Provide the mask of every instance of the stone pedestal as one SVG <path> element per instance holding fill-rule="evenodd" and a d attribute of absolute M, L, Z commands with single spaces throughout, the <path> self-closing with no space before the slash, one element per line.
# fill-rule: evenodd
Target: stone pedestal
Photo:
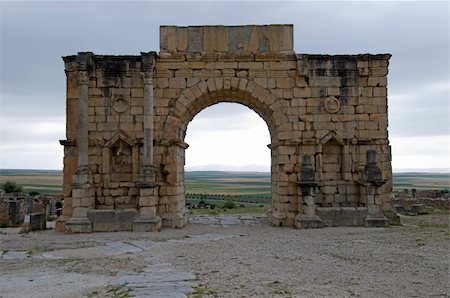
<path fill-rule="evenodd" d="M 87 218 L 76 218 L 72 217 L 71 219 L 66 222 L 65 229 L 66 233 L 90 233 L 93 231 L 92 228 L 92 224 L 90 220 L 86 217 Z"/>
<path fill-rule="evenodd" d="M 92 232 L 92 224 L 88 217 L 88 210 L 96 208 L 95 207 L 94 191 L 92 187 L 92 176 L 87 166 L 82 166 L 78 168 L 73 180 L 74 182 L 72 192 L 72 202 L 73 210 L 72 217 L 65 223 L 65 231 L 68 233 L 87 233 Z"/>
<path fill-rule="evenodd" d="M 299 213 L 295 219 L 295 227 L 300 229 L 305 228 L 322 228 L 323 224 L 322 219 L 316 214 L 315 195 L 315 189 L 317 185 L 315 181 L 315 173 L 312 164 L 311 158 L 308 154 L 304 154 L 303 156 L 300 177 L 298 184 L 300 188 L 302 195 L 298 199 L 298 209 Z"/>
<path fill-rule="evenodd" d="M 382 176 L 381 171 L 377 164 L 377 152 L 374 150 L 368 150 L 366 153 L 366 163 L 364 171 L 364 180 L 363 184 L 366 188 L 367 194 L 367 202 L 368 214 L 365 220 L 365 227 L 389 227 L 389 220 L 382 212 L 379 198 L 380 194 L 378 192 L 380 187 L 387 182 L 382 180 Z"/>
<path fill-rule="evenodd" d="M 368 213 L 366 218 L 365 219 L 365 226 L 368 227 L 388 227 L 389 225 L 389 219 L 381 212 L 380 208 L 381 207 L 375 203 L 377 202 L 376 195 L 377 197 L 376 192 L 375 186 L 371 185 L 370 184 L 367 188 L 368 191 L 367 200 Z"/>
<path fill-rule="evenodd" d="M 139 185 L 140 189 L 139 206 L 139 214 L 137 218 L 133 221 L 133 231 L 138 232 L 150 232 L 159 231 L 162 226 L 162 222 L 160 217 L 156 213 L 158 197 L 158 184 L 148 182 L 148 183 L 141 182 Z"/>
<path fill-rule="evenodd" d="M 304 204 L 303 209 L 303 213 L 301 213 L 296 216 L 295 223 L 296 228 L 321 228 L 323 227 L 323 223 L 320 217 L 316 214 L 315 210 L 315 206 L 314 197 L 310 195 L 306 195 L 304 199 L 306 206 Z M 299 208 L 300 210 L 300 205 Z"/>
<path fill-rule="evenodd" d="M 163 223 L 164 227 L 173 228 L 181 228 L 185 226 L 188 221 L 189 217 L 187 212 L 179 211 L 181 212 L 172 213 L 168 213 L 163 215 Z"/>

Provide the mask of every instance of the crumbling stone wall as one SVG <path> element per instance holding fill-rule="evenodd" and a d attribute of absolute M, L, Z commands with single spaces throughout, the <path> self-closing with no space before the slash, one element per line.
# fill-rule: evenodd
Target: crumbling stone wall
<path fill-rule="evenodd" d="M 324 208 L 321 214 L 336 213 L 337 208 L 351 208 L 359 217 L 367 215 L 366 220 L 377 218 L 375 226 L 387 222 L 381 213 L 392 209 L 389 198 L 392 186 L 391 155 L 387 130 L 387 79 L 389 54 L 373 55 L 320 55 L 296 54 L 293 50 L 293 27 L 289 25 L 243 26 L 161 27 L 160 53 L 150 52 L 135 56 L 102 56 L 86 53 L 64 57 L 67 80 L 67 140 L 60 141 L 65 147 L 64 170 L 64 187 L 65 207 L 57 229 L 72 232 L 92 231 L 95 210 L 133 210 L 127 220 L 134 223 L 133 230 L 157 230 L 162 226 L 183 227 L 188 219 L 184 199 L 184 155 L 188 145 L 184 142 L 187 126 L 196 114 L 208 106 L 221 102 L 236 102 L 251 108 L 263 118 L 267 125 L 271 136 L 272 178 L 272 209 L 269 220 L 275 225 L 296 226 L 299 218 L 306 214 L 306 193 L 313 197 L 312 213 L 316 208 Z M 302 157 L 306 155 L 311 159 L 313 183 L 301 184 Z"/>
<path fill-rule="evenodd" d="M 43 213 L 45 218 L 48 214 L 49 215 L 47 211 L 51 211 L 50 201 L 51 203 L 51 198 L 43 197 L 32 197 L 10 196 L 2 196 L 0 199 L 0 226 L 6 226 L 22 224 L 23 223 L 25 214 L 34 213 Z"/>
<path fill-rule="evenodd" d="M 449 190 L 419 190 L 413 189 L 410 193 L 407 189 L 397 192 L 391 204 L 404 207 L 406 209 L 411 209 L 411 206 L 415 204 L 424 204 L 424 205 L 443 210 L 450 210 L 450 196 Z"/>

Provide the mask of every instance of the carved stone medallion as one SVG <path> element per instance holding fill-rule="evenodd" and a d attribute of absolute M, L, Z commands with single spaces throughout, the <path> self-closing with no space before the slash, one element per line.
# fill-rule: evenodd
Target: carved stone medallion
<path fill-rule="evenodd" d="M 340 109 L 341 105 L 339 100 L 336 98 L 332 96 L 331 97 L 327 97 L 324 102 L 324 107 L 327 112 L 332 113 L 337 113 Z"/>
<path fill-rule="evenodd" d="M 121 95 L 115 95 L 112 100 L 112 107 L 116 113 L 122 113 L 128 110 L 129 108 L 129 104 L 127 100 Z"/>

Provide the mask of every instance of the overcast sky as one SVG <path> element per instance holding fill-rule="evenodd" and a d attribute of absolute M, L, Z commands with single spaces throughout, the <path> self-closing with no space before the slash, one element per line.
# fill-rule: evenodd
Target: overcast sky
<path fill-rule="evenodd" d="M 393 170 L 404 168 L 449 168 L 449 22 L 449 5 L 447 1 L 433 2 L 253 2 L 54 2 L 16 2 L 0 1 L 0 168 L 62 169 L 63 151 L 57 140 L 65 138 L 65 74 L 61 57 L 83 51 L 92 51 L 97 54 L 124 54 L 139 55 L 142 51 L 159 50 L 159 25 L 201 25 L 294 24 L 294 45 L 296 53 L 326 54 L 392 53 L 388 81 L 389 121 L 389 133 L 393 151 Z M 270 167 L 270 151 L 266 146 L 270 141 L 268 130 L 263 120 L 248 108 L 235 104 L 221 104 L 204 110 L 189 124 L 186 141 L 191 145 L 186 154 L 186 167 L 195 167 L 207 164 L 227 164 L 239 167 L 251 164 Z"/>

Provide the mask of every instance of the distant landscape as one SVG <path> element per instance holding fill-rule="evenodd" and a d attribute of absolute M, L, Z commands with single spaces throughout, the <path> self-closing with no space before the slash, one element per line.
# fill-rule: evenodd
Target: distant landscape
<path fill-rule="evenodd" d="M 206 195 L 212 198 L 216 198 L 220 200 L 231 198 L 234 200 L 245 202 L 251 202 L 253 198 L 258 198 L 258 202 L 270 201 L 271 190 L 270 173 L 262 172 L 242 172 L 220 171 L 195 171 L 191 172 L 186 172 L 186 189 L 187 197 L 196 198 Z M 62 171 L 58 170 L 24 170 L 2 169 L 0 172 L 0 183 L 7 181 L 15 182 L 19 185 L 23 186 L 25 194 L 34 191 L 44 194 L 58 194 L 62 193 Z M 394 173 L 393 181 L 394 185 L 394 191 L 413 188 L 420 189 L 450 189 L 450 173 L 426 173 L 416 172 L 414 173 Z"/>

